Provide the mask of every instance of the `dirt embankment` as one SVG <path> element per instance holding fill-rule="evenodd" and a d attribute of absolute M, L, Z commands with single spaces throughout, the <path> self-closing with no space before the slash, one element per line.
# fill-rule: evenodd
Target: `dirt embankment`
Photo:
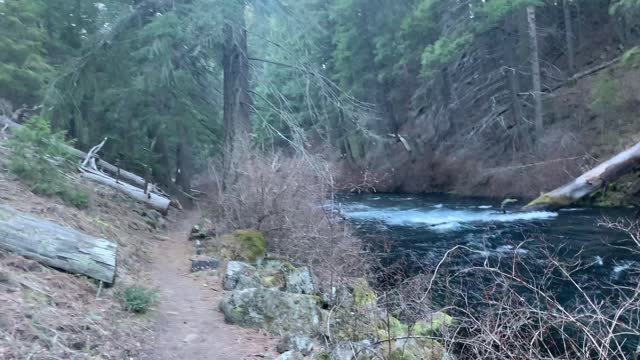
<path fill-rule="evenodd" d="M 0 203 L 24 212 L 82 232 L 116 241 L 119 245 L 116 287 L 102 289 L 94 280 L 48 268 L 30 260 L 0 250 L 0 359 L 137 359 L 149 334 L 149 319 L 125 312 L 115 296 L 119 288 L 128 285 L 145 282 L 144 270 L 148 268 L 150 261 L 149 249 L 164 230 L 160 229 L 162 220 L 152 218 L 145 209 L 107 188 L 84 184 L 91 193 L 91 203 L 89 209 L 81 210 L 66 205 L 56 198 L 36 196 L 24 185 L 10 176 L 0 160 Z M 6 159 L 6 152 L 0 155 Z"/>

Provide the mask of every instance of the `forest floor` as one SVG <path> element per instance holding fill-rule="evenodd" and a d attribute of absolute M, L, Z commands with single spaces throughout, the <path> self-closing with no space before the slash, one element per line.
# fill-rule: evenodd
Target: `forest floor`
<path fill-rule="evenodd" d="M 160 300 L 157 311 L 158 318 L 154 331 L 153 340 L 149 342 L 150 347 L 144 360 L 207 360 L 212 359 L 227 360 L 260 359 L 274 355 L 275 338 L 255 330 L 243 329 L 226 323 L 223 315 L 217 308 L 224 294 L 220 277 L 206 272 L 190 273 L 190 258 L 193 253 L 193 245 L 187 238 L 191 227 L 200 220 L 200 215 L 197 211 L 186 212 L 172 223 L 168 224 L 170 229 L 166 241 L 158 243 L 152 251 L 152 264 L 150 276 L 154 284 L 160 291 Z"/>
<path fill-rule="evenodd" d="M 194 252 L 193 243 L 187 240 L 191 227 L 200 220 L 200 212 L 173 210 L 164 220 L 166 228 L 155 228 L 143 214 L 146 209 L 111 189 L 82 181 L 77 184 L 91 193 L 91 206 L 81 210 L 67 205 L 55 197 L 44 197 L 32 193 L 26 185 L 9 175 L 3 161 L 7 154 L 0 141 L 0 204 L 85 233 L 118 242 L 118 279 L 115 286 L 103 289 L 100 296 L 95 282 L 83 277 L 59 271 L 0 250 L 0 359 L 14 360 L 27 359 L 69 359 L 196 360 L 204 359 L 231 360 L 270 358 L 275 348 L 275 338 L 255 330 L 244 329 L 227 324 L 218 308 L 224 294 L 221 277 L 206 272 L 190 273 L 190 258 Z M 118 289 L 135 284 L 158 288 L 160 297 L 157 305 L 146 316 L 124 312 L 117 295 Z"/>

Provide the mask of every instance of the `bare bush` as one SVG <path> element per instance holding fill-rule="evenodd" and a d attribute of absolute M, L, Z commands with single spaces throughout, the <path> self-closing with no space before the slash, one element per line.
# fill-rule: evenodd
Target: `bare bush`
<path fill-rule="evenodd" d="M 340 221 L 339 214 L 332 199 L 334 192 L 333 178 L 324 162 L 307 154 L 286 156 L 281 154 L 271 155 L 263 155 L 257 152 L 250 152 L 236 169 L 236 180 L 222 191 L 224 185 L 218 180 L 218 197 L 214 216 L 218 221 L 218 227 L 224 231 L 246 228 L 252 228 L 261 231 L 266 235 L 270 252 L 276 255 L 284 256 L 295 262 L 310 266 L 315 276 L 325 285 L 340 279 L 362 276 L 366 273 L 368 260 L 360 240 L 353 236 L 348 226 Z M 219 178 L 213 168 L 214 178 Z"/>
<path fill-rule="evenodd" d="M 632 278 L 624 284 L 609 282 L 595 282 L 578 274 L 592 265 L 577 260 L 573 263 L 559 262 L 554 254 L 548 254 L 543 266 L 538 262 L 534 269 L 516 255 L 510 262 L 490 265 L 488 261 L 479 266 L 470 266 L 454 271 L 447 268 L 447 263 L 455 258 L 459 259 L 476 251 L 460 245 L 447 252 L 435 269 L 431 269 L 428 276 L 423 274 L 405 281 L 395 289 L 392 305 L 402 318 L 417 319 L 433 312 L 432 298 L 446 298 L 444 311 L 455 316 L 455 325 L 443 328 L 434 336 L 449 353 L 454 353 L 461 359 L 637 359 L 640 351 L 640 268 L 631 269 Z M 640 250 L 640 224 L 636 221 L 603 221 L 600 225 L 623 231 L 633 240 L 631 252 Z"/>

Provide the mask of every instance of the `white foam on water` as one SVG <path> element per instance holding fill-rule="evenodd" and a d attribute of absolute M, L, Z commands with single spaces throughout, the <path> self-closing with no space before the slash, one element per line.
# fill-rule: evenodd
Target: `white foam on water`
<path fill-rule="evenodd" d="M 615 266 L 613 269 L 614 274 L 619 274 L 629 269 L 630 269 L 633 264 L 633 262 L 629 261 L 625 261 Z"/>
<path fill-rule="evenodd" d="M 437 232 L 446 232 L 451 231 L 458 230 L 462 228 L 461 224 L 457 222 L 447 222 L 449 223 L 444 223 L 431 226 L 430 229 Z"/>
<path fill-rule="evenodd" d="M 477 208 L 482 209 L 490 209 L 494 207 L 491 205 L 479 205 L 481 206 L 477 206 Z"/>
<path fill-rule="evenodd" d="M 351 207 L 346 209 L 345 213 L 347 217 L 359 220 L 377 220 L 392 225 L 419 226 L 427 227 L 439 231 L 451 231 L 464 228 L 464 224 L 475 224 L 489 222 L 511 222 L 555 219 L 558 215 L 556 212 L 540 211 L 502 214 L 492 211 L 464 210 L 441 208 L 432 210 L 414 209 L 409 209 L 405 210 L 396 208 L 377 209 L 373 208 L 363 209 L 365 208 L 358 209 Z"/>
<path fill-rule="evenodd" d="M 558 211 L 569 212 L 583 211 L 586 209 L 582 208 L 563 208 L 565 209 L 561 209 Z"/>
<path fill-rule="evenodd" d="M 600 256 L 595 256 L 594 259 L 594 264 L 596 264 L 600 266 L 603 266 L 604 262 L 603 264 L 603 258 Z"/>
<path fill-rule="evenodd" d="M 439 204 L 431 206 L 434 208 L 438 208 L 439 209 L 444 207 L 444 205 L 442 204 Z"/>

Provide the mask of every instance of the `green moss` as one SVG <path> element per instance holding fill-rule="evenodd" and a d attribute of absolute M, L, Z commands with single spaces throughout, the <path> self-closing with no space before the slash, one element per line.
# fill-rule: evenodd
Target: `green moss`
<path fill-rule="evenodd" d="M 556 196 L 552 196 L 548 194 L 544 194 L 539 197 L 526 205 L 523 209 L 532 210 L 540 208 L 551 209 L 556 209 L 564 207 L 570 205 L 574 200 L 568 197 Z"/>
<path fill-rule="evenodd" d="M 260 283 L 263 287 L 268 288 L 279 288 L 283 286 L 284 284 L 284 280 L 282 276 L 278 274 L 274 274 L 272 275 L 260 276 Z"/>
<path fill-rule="evenodd" d="M 438 331 L 443 325 L 448 326 L 452 325 L 454 321 L 452 317 L 442 312 L 434 313 L 431 319 L 418 321 L 413 327 L 414 334 L 422 336 L 427 336 L 432 335 Z"/>
<path fill-rule="evenodd" d="M 259 259 L 266 257 L 266 241 L 264 235 L 259 231 L 251 229 L 244 230 L 237 230 L 233 232 L 233 240 L 241 247 L 240 257 L 245 260 L 254 263 Z"/>
<path fill-rule="evenodd" d="M 354 305 L 357 310 L 361 310 L 366 307 L 373 305 L 375 305 L 377 301 L 377 297 L 374 291 L 370 287 L 365 279 L 357 279 L 353 287 L 353 293 Z"/>
<path fill-rule="evenodd" d="M 376 330 L 376 334 L 378 338 L 383 340 L 392 338 L 396 338 L 406 336 L 409 334 L 409 329 L 407 325 L 403 323 L 394 316 L 389 317 L 388 326 L 386 321 L 380 321 Z"/>
<path fill-rule="evenodd" d="M 625 67 L 626 66 L 634 67 L 640 64 L 640 47 L 636 46 L 625 52 L 622 58 L 622 63 Z"/>
<path fill-rule="evenodd" d="M 331 356 L 330 353 L 325 352 L 321 352 L 314 355 L 313 359 L 316 360 L 331 360 Z"/>

